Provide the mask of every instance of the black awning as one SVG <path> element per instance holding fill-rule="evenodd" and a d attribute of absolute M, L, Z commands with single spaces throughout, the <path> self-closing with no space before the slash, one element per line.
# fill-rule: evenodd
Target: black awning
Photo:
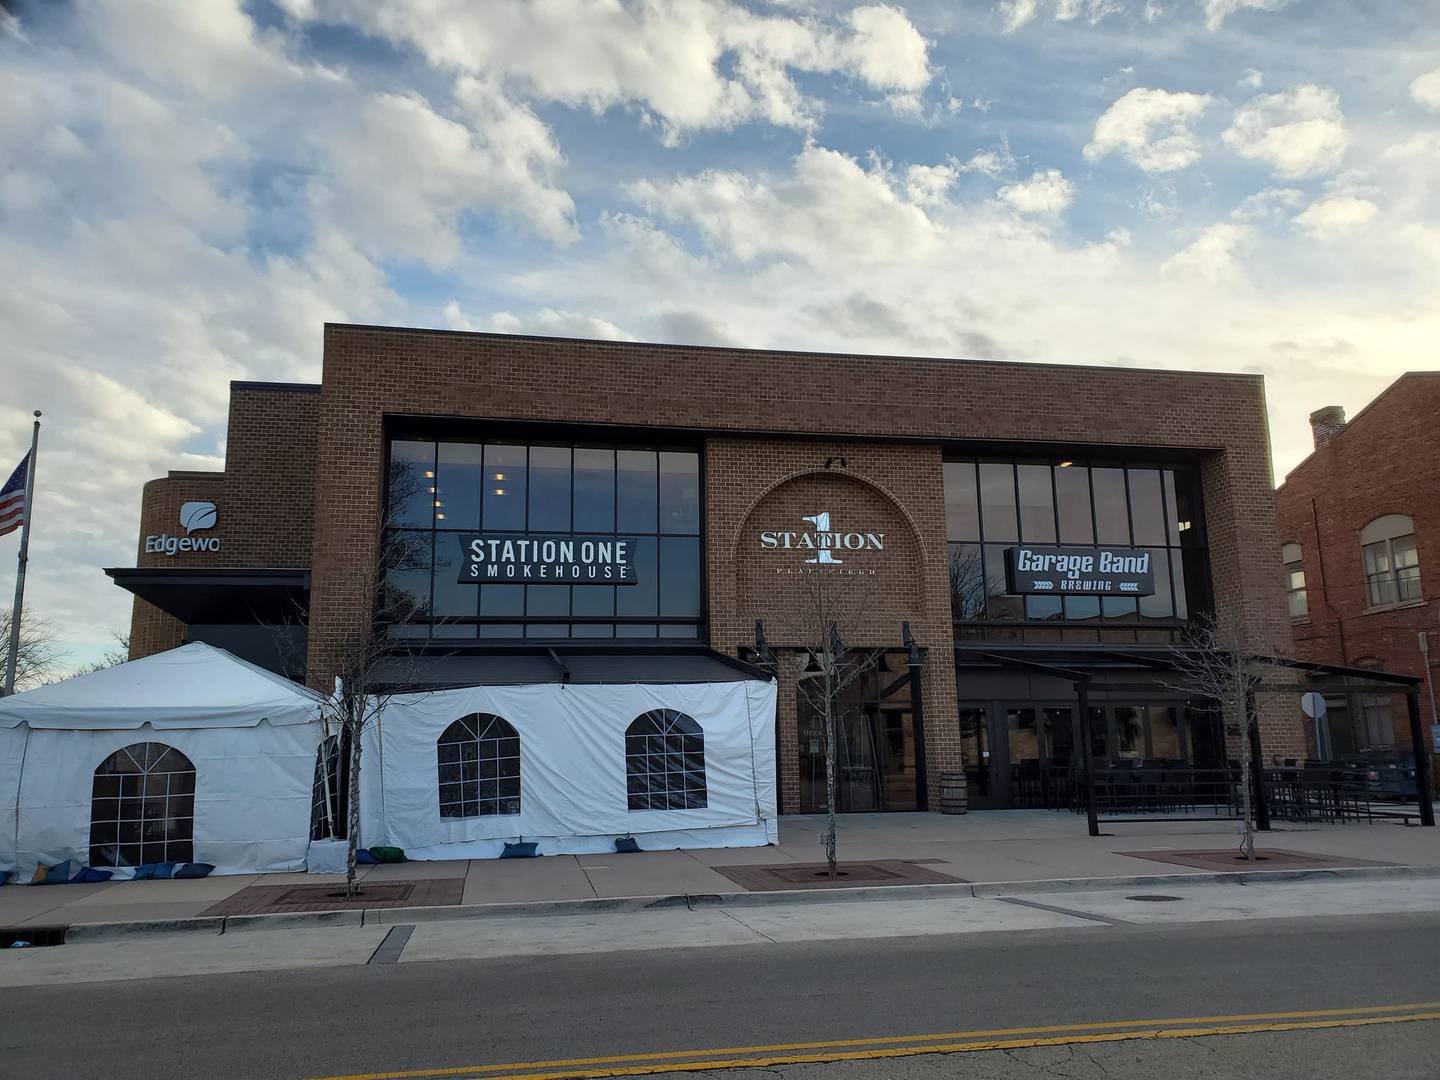
<path fill-rule="evenodd" d="M 474 686 L 568 682 L 579 684 L 662 684 L 730 682 L 754 679 L 768 680 L 768 673 L 736 659 L 709 649 L 671 652 L 647 652 L 639 651 L 573 652 L 558 644 L 552 649 L 433 656 L 421 655 L 388 657 L 377 665 L 373 676 L 380 685 L 395 689 L 435 689 Z"/>
<path fill-rule="evenodd" d="M 305 620 L 308 609 L 310 571 L 303 569 L 217 569 L 182 567 L 155 568 L 107 568 L 104 572 L 123 588 L 188 625 L 201 624 L 229 625 L 294 623 Z"/>

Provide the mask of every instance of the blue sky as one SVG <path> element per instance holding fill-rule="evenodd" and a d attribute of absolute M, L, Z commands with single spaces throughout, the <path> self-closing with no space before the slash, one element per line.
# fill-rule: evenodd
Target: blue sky
<path fill-rule="evenodd" d="M 97 568 L 133 563 L 140 484 L 172 468 L 220 468 L 229 379 L 317 379 L 324 320 L 782 347 L 1260 372 L 1267 376 L 1277 477 L 1306 453 L 1308 411 L 1332 402 L 1356 411 L 1405 369 L 1434 367 L 1440 308 L 1440 0 L 1373 4 L 1348 0 L 957 0 L 900 4 L 710 0 L 264 0 L 36 2 L 0 5 L 0 359 L 13 392 L 0 409 L 0 458 L 19 458 L 33 407 L 47 411 L 29 598 L 80 662 L 128 625 L 128 602 Z"/>

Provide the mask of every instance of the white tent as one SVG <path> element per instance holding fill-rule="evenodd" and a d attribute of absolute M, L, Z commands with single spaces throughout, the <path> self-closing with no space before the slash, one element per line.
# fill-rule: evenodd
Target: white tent
<path fill-rule="evenodd" d="M 361 771 L 362 843 L 402 846 L 412 859 L 485 858 L 499 856 L 506 841 L 538 841 L 540 854 L 612 852 L 615 838 L 633 835 L 641 848 L 762 846 L 776 841 L 775 683 L 741 678 L 730 682 L 492 685 L 395 696 L 361 738 L 366 764 Z M 692 741 L 667 744 L 664 736 L 637 736 L 636 721 L 659 714 L 680 718 Z M 450 726 L 464 719 L 476 738 L 465 760 L 440 744 Z M 688 791 L 659 810 L 634 794 L 640 790 Z M 519 741 L 487 746 L 485 737 L 497 734 L 488 717 L 501 718 Z M 518 768 L 518 781 L 500 790 L 486 782 Z M 648 750 L 650 765 L 636 766 L 635 751 Z"/>
<path fill-rule="evenodd" d="M 217 874 L 304 869 L 308 842 L 316 755 L 321 736 L 320 695 L 210 645 L 196 643 L 0 700 L 0 871 L 18 868 L 24 880 L 38 862 L 50 864 L 69 858 L 79 865 L 91 864 L 92 799 L 98 767 L 118 751 L 157 743 L 179 752 L 193 768 L 193 852 L 191 861 L 215 864 Z M 180 799 L 165 812 L 179 818 L 192 804 L 184 799 L 182 783 L 172 780 Z M 141 765 L 146 754 L 133 750 L 131 757 Z M 170 756 L 165 768 L 173 771 L 179 758 Z M 115 814 L 121 828 L 129 810 Z M 117 832 L 115 843 L 129 842 Z"/>

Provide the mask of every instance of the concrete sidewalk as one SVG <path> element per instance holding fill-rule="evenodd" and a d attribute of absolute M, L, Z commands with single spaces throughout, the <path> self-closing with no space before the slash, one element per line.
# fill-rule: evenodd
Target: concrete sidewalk
<path fill-rule="evenodd" d="M 1159 824 L 1101 824 L 1107 835 L 1088 838 L 1083 817 L 1050 811 L 989 811 L 952 817 L 935 814 L 847 815 L 840 820 L 839 850 L 842 861 L 906 860 L 969 883 L 1202 875 L 1215 871 L 1149 860 L 1129 853 L 1231 848 L 1238 842 L 1231 822 L 1198 822 L 1179 816 Z M 366 882 L 463 878 L 462 906 L 491 904 L 518 905 L 613 898 L 732 894 L 746 891 L 713 867 L 820 862 L 823 857 L 818 840 L 824 821 L 816 817 L 785 817 L 780 822 L 781 843 L 777 847 L 657 851 L 626 855 L 551 856 L 537 859 L 420 862 L 363 867 Z M 202 879 L 0 888 L 0 928 L 189 919 L 252 885 L 315 884 L 342 879 L 308 874 L 267 874 Z M 1440 869 L 1440 831 L 1379 820 L 1372 824 L 1281 826 L 1261 836 L 1260 847 L 1337 859 L 1336 866 L 1385 864 Z M 1236 872 L 1249 869 L 1242 861 L 1234 863 Z"/>

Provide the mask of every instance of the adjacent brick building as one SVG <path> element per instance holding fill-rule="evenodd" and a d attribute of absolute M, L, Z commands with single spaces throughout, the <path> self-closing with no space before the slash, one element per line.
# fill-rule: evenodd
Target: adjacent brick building
<path fill-rule="evenodd" d="M 1290 595 L 1288 607 L 1296 655 L 1301 659 L 1408 674 L 1432 682 L 1440 678 L 1440 443 L 1435 430 L 1440 411 L 1440 372 L 1414 372 L 1403 375 L 1347 424 L 1343 409 L 1330 405 L 1311 414 L 1315 448 L 1286 478 L 1277 493 L 1279 532 Z M 1309 754 L 1326 757 L 1404 755 L 1413 749 L 1403 696 L 1345 694 L 1342 688 L 1329 698 L 1328 723 L 1307 730 Z M 1434 721 L 1429 686 L 1421 689 L 1426 728 Z M 1422 632 L 1429 638 L 1428 664 L 1420 645 Z"/>
<path fill-rule="evenodd" d="M 588 657 L 625 679 L 664 678 L 675 661 L 775 662 L 782 809 L 816 809 L 817 726 L 803 689 L 819 611 L 829 604 L 851 650 L 872 665 L 848 693 L 842 801 L 847 809 L 913 809 L 936 805 L 941 773 L 965 769 L 974 805 L 1034 805 L 1033 775 L 1065 766 L 1080 751 L 1074 672 L 1088 675 L 1094 756 L 1214 761 L 1227 755 L 1215 716 L 1165 685 L 1164 658 L 1188 620 L 1214 610 L 1259 653 L 1285 654 L 1288 635 L 1261 378 L 1247 375 L 742 350 L 327 325 L 321 385 L 234 384 L 224 474 L 175 473 L 146 485 L 137 568 L 111 573 L 137 595 L 130 648 L 137 657 L 198 638 L 326 687 L 342 653 L 377 613 L 368 568 L 383 548 L 408 553 L 389 565 L 386 594 L 413 599 L 412 617 L 388 631 L 441 683 L 481 682 L 538 663 Z M 463 580 L 470 537 L 622 541 L 634 558 L 635 585 Z M 1131 594 L 1101 594 L 1069 578 L 1050 595 L 1007 579 L 1006 564 L 1022 546 L 1041 552 L 1129 552 L 1147 568 Z M 214 548 L 164 553 L 145 538 L 177 533 L 183 504 L 215 503 Z M 1262 713 L 1267 754 L 1303 754 L 1303 733 L 1291 710 Z"/>

